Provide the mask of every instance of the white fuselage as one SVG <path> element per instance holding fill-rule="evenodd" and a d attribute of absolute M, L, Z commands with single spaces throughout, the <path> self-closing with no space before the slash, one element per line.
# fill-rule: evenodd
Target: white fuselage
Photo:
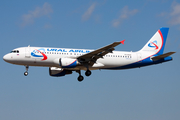
<path fill-rule="evenodd" d="M 59 48 L 55 48 L 35 47 L 22 47 L 20 48 L 15 49 L 12 51 L 19 51 L 19 53 L 15 52 L 12 52 L 4 56 L 5 61 L 6 61 L 13 64 L 22 65 L 35 66 L 54 67 L 60 67 L 57 59 L 62 58 L 77 58 L 77 57 L 92 51 L 94 50 L 78 49 L 71 49 Z M 114 68 L 123 66 L 140 61 L 142 58 L 141 54 L 138 52 L 129 52 L 113 51 L 113 53 L 109 53 L 101 58 L 98 59 L 95 64 L 91 67 L 89 67 L 90 70 L 99 69 Z M 74 68 L 67 68 L 71 70 L 87 69 L 83 66 L 80 65 Z M 47 59 L 43 60 L 44 58 L 45 57 L 41 54 L 44 53 L 47 57 Z"/>
<path fill-rule="evenodd" d="M 116 46 L 120 44 L 124 44 L 125 39 L 119 42 L 116 42 L 95 50 L 83 49 L 78 49 L 56 48 L 34 47 L 27 46 L 29 47 L 22 47 L 15 49 L 10 53 L 5 55 L 3 58 L 5 61 L 13 64 L 22 65 L 26 66 L 26 71 L 24 74 L 26 77 L 28 74 L 28 67 L 31 66 L 40 66 L 49 67 L 49 72 L 50 76 L 54 76 L 58 77 L 60 76 L 64 76 L 67 74 L 72 74 L 72 71 L 75 71 L 79 73 L 78 81 L 82 81 L 84 79 L 82 75 L 81 74 L 81 70 L 86 70 L 85 74 L 86 76 L 90 76 L 91 75 L 91 71 L 89 70 L 104 69 L 127 69 L 141 67 L 165 62 L 173 60 L 171 59 L 173 58 L 169 56 L 173 54 L 176 52 L 170 52 L 163 54 L 164 49 L 169 28 L 160 28 L 153 36 L 145 45 L 142 49 L 136 52 L 130 52 L 114 51 Z"/>

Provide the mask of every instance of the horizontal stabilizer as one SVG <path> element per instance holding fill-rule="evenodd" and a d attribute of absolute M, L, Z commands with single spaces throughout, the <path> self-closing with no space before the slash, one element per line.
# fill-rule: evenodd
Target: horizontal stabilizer
<path fill-rule="evenodd" d="M 151 59 L 155 61 L 161 59 L 162 59 L 171 55 L 175 53 L 176 52 L 169 52 L 164 54 L 151 58 Z"/>

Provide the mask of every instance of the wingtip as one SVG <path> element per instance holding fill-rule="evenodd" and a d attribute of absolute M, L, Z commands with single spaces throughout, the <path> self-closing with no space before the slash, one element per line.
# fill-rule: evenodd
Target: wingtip
<path fill-rule="evenodd" d="M 123 45 L 125 40 L 120 41 L 121 45 L 122 43 Z"/>

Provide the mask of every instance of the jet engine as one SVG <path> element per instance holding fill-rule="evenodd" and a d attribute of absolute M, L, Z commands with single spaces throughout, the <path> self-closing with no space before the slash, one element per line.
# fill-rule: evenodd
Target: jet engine
<path fill-rule="evenodd" d="M 65 70 L 61 68 L 53 67 L 49 67 L 49 75 L 52 76 L 56 77 L 65 76 L 67 74 L 72 74 L 72 71 L 68 70 Z"/>
<path fill-rule="evenodd" d="M 77 59 L 69 58 L 60 58 L 59 60 L 59 64 L 61 68 L 73 68 L 77 66 L 78 64 L 78 63 Z"/>

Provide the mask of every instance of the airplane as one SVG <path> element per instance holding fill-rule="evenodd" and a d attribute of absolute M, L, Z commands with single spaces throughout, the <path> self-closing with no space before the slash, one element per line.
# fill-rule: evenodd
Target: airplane
<path fill-rule="evenodd" d="M 74 71 L 80 74 L 77 79 L 80 83 L 85 78 L 81 74 L 81 70 L 84 70 L 86 76 L 90 76 L 92 72 L 90 71 L 93 70 L 102 69 L 115 70 L 128 69 L 135 68 L 152 65 L 170 61 L 173 59 L 169 56 L 176 52 L 170 52 L 163 54 L 164 49 L 169 28 L 163 27 L 159 29 L 145 45 L 143 48 L 136 52 L 114 51 L 116 46 L 120 44 L 124 44 L 125 39 L 119 42 L 115 42 L 104 47 L 95 50 L 85 49 L 78 49 L 62 48 L 40 47 L 22 47 L 14 49 L 9 53 L 3 56 L 4 61 L 13 64 L 26 66 L 26 70 L 23 75 L 28 76 L 28 70 L 29 66 L 38 66 L 49 67 L 49 76 L 59 77 L 64 76 L 70 74 Z"/>

